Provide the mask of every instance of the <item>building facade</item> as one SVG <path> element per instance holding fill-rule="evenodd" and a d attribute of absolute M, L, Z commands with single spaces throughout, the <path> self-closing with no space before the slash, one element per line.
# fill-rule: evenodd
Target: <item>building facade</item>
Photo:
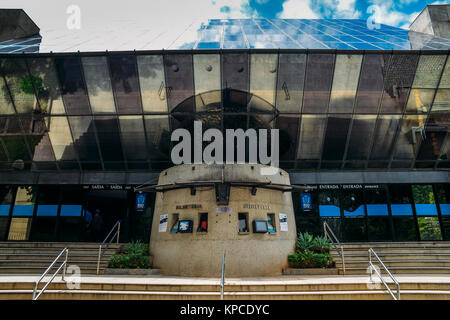
<path fill-rule="evenodd" d="M 156 50 L 148 39 L 138 38 L 118 49 L 100 47 L 99 42 L 64 39 L 61 46 L 53 45 L 58 37 L 33 29 L 17 38 L 0 42 L 0 66 L 0 202 L 0 239 L 44 241 L 93 241 L 86 224 L 88 212 L 101 211 L 106 231 L 119 219 L 123 220 L 122 240 L 149 240 L 156 194 L 147 193 L 144 206 L 137 206 L 138 193 L 134 188 L 141 185 L 156 185 L 161 171 L 173 166 L 170 156 L 172 146 L 171 133 L 178 128 L 193 130 L 193 120 L 202 121 L 203 129 L 280 129 L 280 167 L 290 174 L 290 183 L 304 188 L 292 193 L 297 230 L 321 234 L 322 221 L 327 221 L 342 241 L 369 241 L 450 240 L 449 138 L 450 84 L 449 39 L 383 25 L 372 26 L 361 20 L 299 19 L 213 19 L 199 26 L 193 39 L 178 40 L 189 33 L 184 31 L 163 50 Z M 238 212 L 233 212 L 233 219 L 238 220 Z"/>

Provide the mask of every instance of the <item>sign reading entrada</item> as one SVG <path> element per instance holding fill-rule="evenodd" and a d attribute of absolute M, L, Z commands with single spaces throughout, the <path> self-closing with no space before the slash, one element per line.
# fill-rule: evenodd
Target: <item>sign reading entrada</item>
<path fill-rule="evenodd" d="M 276 174 L 278 172 L 279 160 L 279 129 L 270 129 L 270 157 L 268 154 L 268 129 L 260 129 L 257 131 L 251 128 L 245 131 L 242 129 L 225 129 L 226 151 L 226 155 L 225 164 L 231 164 L 235 163 L 244 164 L 246 159 L 246 151 L 248 148 L 248 163 L 259 163 L 269 165 L 272 167 L 261 169 L 261 174 L 266 175 Z M 191 136 L 190 132 L 186 129 L 179 128 L 173 131 L 171 137 L 171 141 L 179 142 L 173 148 L 171 154 L 171 159 L 174 164 L 192 164 L 192 150 L 193 150 L 193 163 L 199 164 L 203 162 L 207 164 L 224 164 L 223 133 L 218 129 L 212 128 L 208 129 L 202 134 L 202 121 L 194 121 L 194 126 L 193 149 L 192 149 Z M 202 151 L 203 142 L 211 142 L 203 149 Z M 236 157 L 237 161 L 233 161 Z"/>

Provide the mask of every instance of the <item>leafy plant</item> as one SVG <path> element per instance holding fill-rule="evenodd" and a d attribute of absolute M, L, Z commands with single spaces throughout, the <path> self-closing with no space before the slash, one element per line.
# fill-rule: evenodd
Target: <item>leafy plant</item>
<path fill-rule="evenodd" d="M 34 89 L 38 93 L 39 93 L 43 90 L 43 86 L 42 82 L 43 82 L 42 78 L 41 78 L 37 76 L 30 76 L 26 75 L 19 79 L 20 90 L 24 93 L 29 94 L 34 94 Z"/>
<path fill-rule="evenodd" d="M 331 246 L 330 242 L 326 237 L 316 236 L 313 241 L 312 250 L 317 253 L 329 253 Z"/>
<path fill-rule="evenodd" d="M 148 245 L 138 241 L 136 242 L 132 242 L 127 245 L 123 251 L 115 254 L 110 258 L 109 265 L 110 268 L 135 269 L 149 269 L 150 267 Z"/>
<path fill-rule="evenodd" d="M 297 251 L 302 252 L 304 252 L 311 249 L 313 246 L 313 237 L 311 234 L 307 233 L 299 233 L 297 240 L 296 247 L 297 245 Z"/>
<path fill-rule="evenodd" d="M 291 267 L 296 268 L 329 268 L 334 267 L 335 264 L 332 257 L 329 252 L 331 247 L 331 244 L 327 238 L 318 236 L 314 237 L 308 233 L 299 233 L 297 240 L 295 253 L 288 255 L 288 262 Z"/>

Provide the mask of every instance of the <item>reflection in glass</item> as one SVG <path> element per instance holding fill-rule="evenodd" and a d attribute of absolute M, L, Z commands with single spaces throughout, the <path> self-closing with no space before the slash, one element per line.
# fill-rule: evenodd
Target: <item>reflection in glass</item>
<path fill-rule="evenodd" d="M 168 96 L 169 112 L 177 107 L 177 111 L 183 111 L 187 112 L 194 111 L 193 99 L 194 91 L 194 81 L 193 68 L 192 55 L 186 54 L 173 54 L 171 55 L 164 55 L 164 65 L 168 90 Z"/>
<path fill-rule="evenodd" d="M 322 142 L 325 130 L 326 116 L 303 115 L 301 121 L 301 125 L 299 141 L 299 145 L 297 149 L 297 159 L 310 160 L 317 160 L 321 158 L 321 152 Z"/>
<path fill-rule="evenodd" d="M 352 189 L 345 185 L 343 185 L 342 195 L 341 200 L 341 207 L 343 210 L 345 216 L 365 216 L 364 204 L 363 189 Z"/>
<path fill-rule="evenodd" d="M 61 87 L 61 91 L 66 111 L 67 114 L 72 115 L 90 114 L 89 102 L 87 97 L 86 88 L 83 77 L 82 72 L 80 59 L 77 57 L 59 57 L 54 60 Z"/>
<path fill-rule="evenodd" d="M 435 89 L 419 89 L 413 88 L 410 93 L 406 109 L 407 112 L 425 113 L 429 111 L 431 104 L 433 100 Z"/>
<path fill-rule="evenodd" d="M 294 158 L 296 150 L 299 122 L 299 115 L 280 115 L 277 119 L 277 127 L 279 130 L 279 152 L 280 160 L 290 160 Z"/>
<path fill-rule="evenodd" d="M 347 152 L 347 160 L 364 160 L 368 157 L 370 149 L 370 144 L 376 120 L 376 115 L 355 115 L 353 120 L 351 132 Z"/>
<path fill-rule="evenodd" d="M 421 55 L 418 64 L 415 74 L 413 85 L 412 88 L 429 88 L 433 89 L 437 87 L 441 73 L 445 63 L 446 57 L 445 55 Z"/>
<path fill-rule="evenodd" d="M 18 186 L 13 210 L 13 217 L 9 229 L 8 240 L 29 240 L 30 233 L 33 213 L 37 194 L 36 187 L 26 186 L 28 187 L 19 187 Z"/>
<path fill-rule="evenodd" d="M 324 141 L 322 159 L 325 160 L 342 160 L 344 154 L 349 126 L 351 120 L 350 115 L 329 115 L 326 130 Z"/>
<path fill-rule="evenodd" d="M 336 62 L 330 101 L 329 112 L 338 113 L 351 113 L 353 110 L 353 106 L 357 89 L 360 70 L 361 69 L 362 55 L 356 55 L 338 54 L 336 57 Z"/>
<path fill-rule="evenodd" d="M 0 186 L 0 239 L 3 240 L 6 238 L 8 225 L 9 215 L 10 209 L 13 199 L 13 191 L 14 189 L 9 186 L 5 185 L 1 185 L 3 186 Z"/>
<path fill-rule="evenodd" d="M 251 54 L 250 59 L 251 63 L 250 68 L 250 92 L 255 95 L 265 100 L 272 105 L 274 104 L 275 95 L 274 97 L 277 75 L 277 70 L 278 58 L 277 54 Z"/>
<path fill-rule="evenodd" d="M 325 113 L 328 108 L 328 104 L 332 82 L 335 56 L 331 54 L 309 54 L 308 57 L 304 94 L 304 100 L 303 113 Z"/>
<path fill-rule="evenodd" d="M 111 82 L 115 94 L 117 110 L 119 114 L 136 113 L 141 113 L 141 101 L 138 81 L 135 56 L 129 55 L 125 56 L 110 56 L 109 58 L 111 75 Z"/>
<path fill-rule="evenodd" d="M 410 86 L 411 87 L 414 77 L 418 56 L 414 55 L 393 55 L 390 60 L 389 65 L 386 71 L 384 81 L 384 92 L 381 110 L 382 113 L 402 113 L 405 107 Z"/>
<path fill-rule="evenodd" d="M 118 123 L 118 119 L 114 116 L 95 116 L 94 119 L 100 149 L 103 161 L 106 169 L 108 166 L 106 162 L 123 162 L 123 156 L 119 130 Z M 113 168 L 119 168 L 123 165 L 117 164 L 118 167 Z"/>
<path fill-rule="evenodd" d="M 126 157 L 128 162 L 139 161 L 147 161 L 147 149 L 144 126 L 142 116 L 120 116 L 119 119 L 120 126 L 122 139 L 122 144 L 124 148 L 124 153 Z"/>
<path fill-rule="evenodd" d="M 167 103 L 166 90 L 167 90 L 164 76 L 163 57 L 160 55 L 137 55 L 137 61 L 143 108 L 144 112 L 167 112 Z"/>
<path fill-rule="evenodd" d="M 54 63 L 51 58 L 32 58 L 27 60 L 29 65 L 30 72 L 33 78 L 37 80 L 35 85 L 36 95 L 37 95 L 40 107 L 43 113 L 52 114 L 64 114 L 65 112 L 64 106 L 60 92 L 60 88 Z"/>
<path fill-rule="evenodd" d="M 450 89 L 438 89 L 436 93 L 435 99 L 434 99 L 432 108 L 431 112 L 448 111 L 450 110 Z"/>
<path fill-rule="evenodd" d="M 383 76 L 386 66 L 389 61 L 389 55 L 373 54 L 366 54 L 364 57 L 361 69 L 360 78 L 357 93 L 357 99 L 355 111 L 358 113 L 376 113 L 382 97 L 383 83 Z"/>
<path fill-rule="evenodd" d="M 168 116 L 160 115 L 153 116 L 144 116 L 145 125 L 148 147 L 148 155 L 152 161 L 165 161 L 169 160 L 170 144 L 170 138 L 169 123 Z"/>
<path fill-rule="evenodd" d="M 426 118 L 425 116 L 405 116 L 402 121 L 399 132 L 397 137 L 395 150 L 394 155 L 394 160 L 413 160 L 424 135 L 425 134 L 424 129 Z"/>
<path fill-rule="evenodd" d="M 391 205 L 391 211 L 393 216 L 400 216 L 411 215 L 413 214 L 411 202 L 412 203 L 409 185 L 393 184 L 389 186 L 389 193 Z"/>
<path fill-rule="evenodd" d="M 94 113 L 115 113 L 114 97 L 113 97 L 107 61 L 107 57 L 83 57 L 82 62 L 87 89 L 89 95 L 89 99 L 93 114 Z"/>
<path fill-rule="evenodd" d="M 206 111 L 206 107 L 216 106 L 220 106 L 221 102 L 221 85 L 220 62 L 220 55 L 204 54 L 197 54 L 193 56 L 194 66 L 195 96 L 196 94 L 196 111 Z"/>
<path fill-rule="evenodd" d="M 434 194 L 433 189 L 431 185 L 413 185 L 412 188 L 413 195 L 415 206 L 417 216 L 418 215 L 437 215 L 437 210 L 435 202 Z"/>
<path fill-rule="evenodd" d="M 92 118 L 89 116 L 70 116 L 68 118 L 71 129 L 73 136 L 75 149 L 78 155 L 81 162 L 99 162 L 100 160 L 98 151 L 96 138 Z"/>
<path fill-rule="evenodd" d="M 68 122 L 66 117 L 56 116 L 50 118 L 49 122 L 49 130 L 48 134 L 52 145 L 54 154 L 57 161 L 64 160 L 76 160 L 76 156 L 74 148 L 71 134 Z"/>
<path fill-rule="evenodd" d="M 439 84 L 439 89 L 445 89 L 443 88 L 450 89 L 450 61 L 447 57 L 447 63 L 446 61 L 445 67 L 442 74 Z"/>
<path fill-rule="evenodd" d="M 306 54 L 287 54 L 281 53 L 279 56 L 278 79 L 276 98 L 276 108 L 281 112 L 293 112 L 297 113 L 301 111 L 303 96 L 303 91 L 306 66 Z"/>
<path fill-rule="evenodd" d="M 429 117 L 428 121 L 426 125 L 425 135 L 420 146 L 419 152 L 417 156 L 417 160 L 435 160 L 439 157 L 441 148 L 448 130 L 448 125 L 450 122 L 450 114 L 432 113 Z"/>
<path fill-rule="evenodd" d="M 59 201 L 59 187 L 55 186 L 41 186 L 39 189 L 38 202 L 35 220 L 34 218 L 33 223 L 31 235 L 32 241 L 55 241 L 55 232 Z"/>
<path fill-rule="evenodd" d="M 12 97 L 17 113 L 22 114 L 26 113 L 28 114 L 38 109 L 34 88 L 37 87 L 41 90 L 43 80 L 35 76 L 31 78 L 28 72 L 26 64 L 24 59 L 2 59 L 0 62 L 0 68 Z"/>
<path fill-rule="evenodd" d="M 81 233 L 83 227 L 82 210 L 84 195 L 84 190 L 82 190 L 81 185 L 77 187 L 68 187 L 62 188 L 61 193 L 61 205 L 59 222 L 58 233 L 58 237 L 59 241 L 80 241 L 80 237 Z"/>
<path fill-rule="evenodd" d="M 378 117 L 378 118 L 374 133 L 373 140 L 373 146 L 371 154 L 370 159 L 375 160 L 388 160 L 392 152 L 394 146 L 393 141 L 394 143 L 395 134 L 397 130 L 400 120 L 400 116 L 390 115 L 382 115 Z"/>
<path fill-rule="evenodd" d="M 417 221 L 420 235 L 420 240 L 442 240 L 441 230 L 439 221 L 437 217 L 417 217 Z"/>
<path fill-rule="evenodd" d="M 336 185 L 336 188 L 331 190 L 321 190 L 318 195 L 319 209 L 319 213 L 321 217 L 340 217 L 339 194 L 339 190 Z"/>
<path fill-rule="evenodd" d="M 5 81 L 3 77 L 0 80 L 0 113 L 1 115 L 5 115 L 14 114 L 15 112 L 7 86 Z"/>

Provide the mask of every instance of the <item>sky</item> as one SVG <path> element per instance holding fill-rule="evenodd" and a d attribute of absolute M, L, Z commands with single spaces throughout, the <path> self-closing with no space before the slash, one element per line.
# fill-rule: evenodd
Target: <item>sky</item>
<path fill-rule="evenodd" d="M 124 1 L 102 0 L 1 0 L 0 8 L 23 8 L 40 28 L 47 30 L 65 28 L 73 4 L 79 8 L 82 26 L 108 27 L 112 23 L 120 25 L 121 21 L 130 20 L 149 26 L 159 25 L 168 28 L 188 23 L 194 19 L 224 18 L 345 18 L 372 19 L 376 22 L 407 29 L 419 12 L 428 4 L 448 3 L 446 1 L 424 0 L 264 0 L 129 0 Z"/>

